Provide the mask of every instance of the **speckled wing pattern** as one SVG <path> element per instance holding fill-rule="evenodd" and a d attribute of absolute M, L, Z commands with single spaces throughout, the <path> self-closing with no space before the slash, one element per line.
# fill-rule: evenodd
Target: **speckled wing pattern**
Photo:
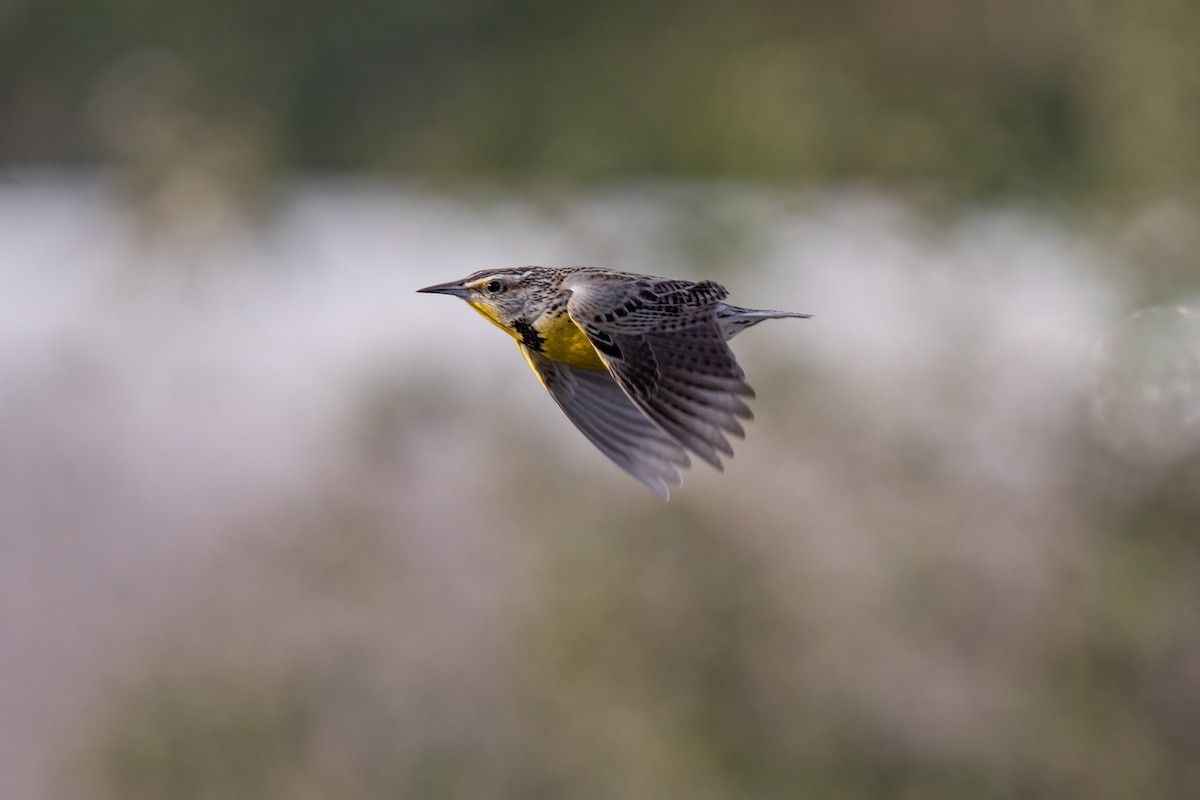
<path fill-rule="evenodd" d="M 681 470 L 690 466 L 690 460 L 685 450 L 638 409 L 607 371 L 578 368 L 551 359 L 521 344 L 522 352 L 546 388 L 565 414 L 590 441 L 615 463 L 665 500 L 669 496 L 669 486 L 681 485 Z"/>
<path fill-rule="evenodd" d="M 751 419 L 753 414 L 741 398 L 755 395 L 728 345 L 717 317 L 718 304 L 728 295 L 724 287 L 710 281 L 697 283 L 599 271 L 581 270 L 564 280 L 564 287 L 572 291 L 567 310 L 573 320 L 584 330 L 623 393 L 651 422 L 674 441 L 722 471 L 720 454 L 733 455 L 727 436 L 743 437 L 744 432 L 738 418 Z"/>

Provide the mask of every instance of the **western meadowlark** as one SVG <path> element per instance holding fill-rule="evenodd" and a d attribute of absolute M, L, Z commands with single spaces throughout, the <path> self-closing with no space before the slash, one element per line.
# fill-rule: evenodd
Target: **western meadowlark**
<path fill-rule="evenodd" d="M 811 316 L 794 312 L 748 309 L 726 304 L 727 289 L 711 280 L 697 283 L 586 267 L 520 267 L 479 271 L 463 279 L 417 290 L 459 297 L 514 338 L 529 365 L 569 419 L 599 449 L 625 471 L 666 500 L 669 485 L 681 485 L 681 470 L 690 466 L 688 450 L 722 471 L 719 453 L 734 454 L 726 435 L 745 436 L 738 418 L 753 419 L 744 399 L 755 396 L 726 341 L 765 319 Z"/>

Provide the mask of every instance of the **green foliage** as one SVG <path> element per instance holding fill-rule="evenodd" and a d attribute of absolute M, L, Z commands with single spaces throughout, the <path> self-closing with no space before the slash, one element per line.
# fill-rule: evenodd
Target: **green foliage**
<path fill-rule="evenodd" d="M 1195 706 L 1188 689 L 1200 641 L 1194 631 L 1196 544 L 1196 504 L 1181 495 L 1165 507 L 1152 489 L 1142 503 L 1106 500 L 1115 522 L 1091 530 L 1083 552 L 1048 571 L 1061 577 L 1031 618 L 975 578 L 986 559 L 973 552 L 963 563 L 914 557 L 915 543 L 863 567 L 879 576 L 848 590 L 816 572 L 794 548 L 829 533 L 788 515 L 789 503 L 775 498 L 750 519 L 732 508 L 652 500 L 622 508 L 561 489 L 534 493 L 521 479 L 552 487 L 562 478 L 535 452 L 521 457 L 500 489 L 511 505 L 489 506 L 479 538 L 505 550 L 503 559 L 477 552 L 438 568 L 404 524 L 379 515 L 369 494 L 290 510 L 274 523 L 287 534 L 230 554 L 235 570 L 218 563 L 210 606 L 190 609 L 166 637 L 166 656 L 146 661 L 150 678 L 117 695 L 89 745 L 94 755 L 93 795 L 140 799 L 241 797 L 450 798 L 660 797 L 954 800 L 960 798 L 1194 796 Z M 950 486 L 936 473 L 911 480 L 912 502 L 933 505 Z M 483 592 L 484 575 L 503 578 L 496 603 L 469 612 L 461 601 Z M 436 533 L 460 546 L 471 521 Z M 1074 500 L 1090 503 L 1102 480 L 1081 487 Z M 926 586 L 937 598 L 910 602 Z M 1034 548 L 1057 549 L 1039 536 Z M 951 530 L 946 542 L 972 533 Z"/>
<path fill-rule="evenodd" d="M 1126 200 L 1186 190 L 1200 178 L 1200 9 L 1186 0 L 1055 3 L 856 0 L 837 4 L 761 0 L 739 5 L 671 0 L 647 5 L 629 0 L 600 4 L 531 0 L 293 2 L 180 2 L 58 0 L 17 6 L 0 25 L 0 158 L 11 161 L 137 159 L 95 120 L 107 114 L 120 118 L 118 140 L 152 124 L 153 110 L 205 120 L 199 139 L 231 135 L 272 168 L 382 170 L 440 178 L 497 177 L 584 180 L 633 175 L 733 176 L 771 181 L 860 180 L 940 189 L 954 195 L 1024 194 Z M 186 87 L 157 87 L 122 67 L 149 49 L 187 76 Z M 140 105 L 111 107 L 114 91 L 137 94 Z"/>
<path fill-rule="evenodd" d="M 253 681 L 219 674 L 160 682 L 140 689 L 133 702 L 122 704 L 105 737 L 100 758 L 100 786 L 112 789 L 112 796 L 133 800 L 170 797 L 179 800 L 258 798 L 280 791 L 302 748 L 308 697 L 296 688 L 274 680 Z"/>

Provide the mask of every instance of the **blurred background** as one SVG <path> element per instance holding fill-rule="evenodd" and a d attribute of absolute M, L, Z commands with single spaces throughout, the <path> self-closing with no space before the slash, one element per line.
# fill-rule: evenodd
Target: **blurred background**
<path fill-rule="evenodd" d="M 818 2 L 378 0 L 352 2 L 11 0 L 0 4 L 0 797 L 26 798 L 1196 798 L 1200 788 L 1200 5 L 1184 0 Z M 563 419 L 507 340 L 461 303 L 413 291 L 490 265 L 587 264 L 726 283 L 739 304 L 810 311 L 816 318 L 763 325 L 734 343 L 757 393 L 757 419 L 723 476 L 699 465 L 666 505 L 611 465 Z"/>

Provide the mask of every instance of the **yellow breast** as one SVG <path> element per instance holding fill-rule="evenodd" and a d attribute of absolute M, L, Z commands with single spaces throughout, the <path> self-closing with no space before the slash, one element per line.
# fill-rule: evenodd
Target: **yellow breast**
<path fill-rule="evenodd" d="M 535 321 L 534 327 L 545 341 L 542 348 L 543 354 L 552 359 L 578 367 L 590 369 L 605 369 L 604 363 L 582 329 L 566 314 L 556 316 L 546 315 Z"/>

